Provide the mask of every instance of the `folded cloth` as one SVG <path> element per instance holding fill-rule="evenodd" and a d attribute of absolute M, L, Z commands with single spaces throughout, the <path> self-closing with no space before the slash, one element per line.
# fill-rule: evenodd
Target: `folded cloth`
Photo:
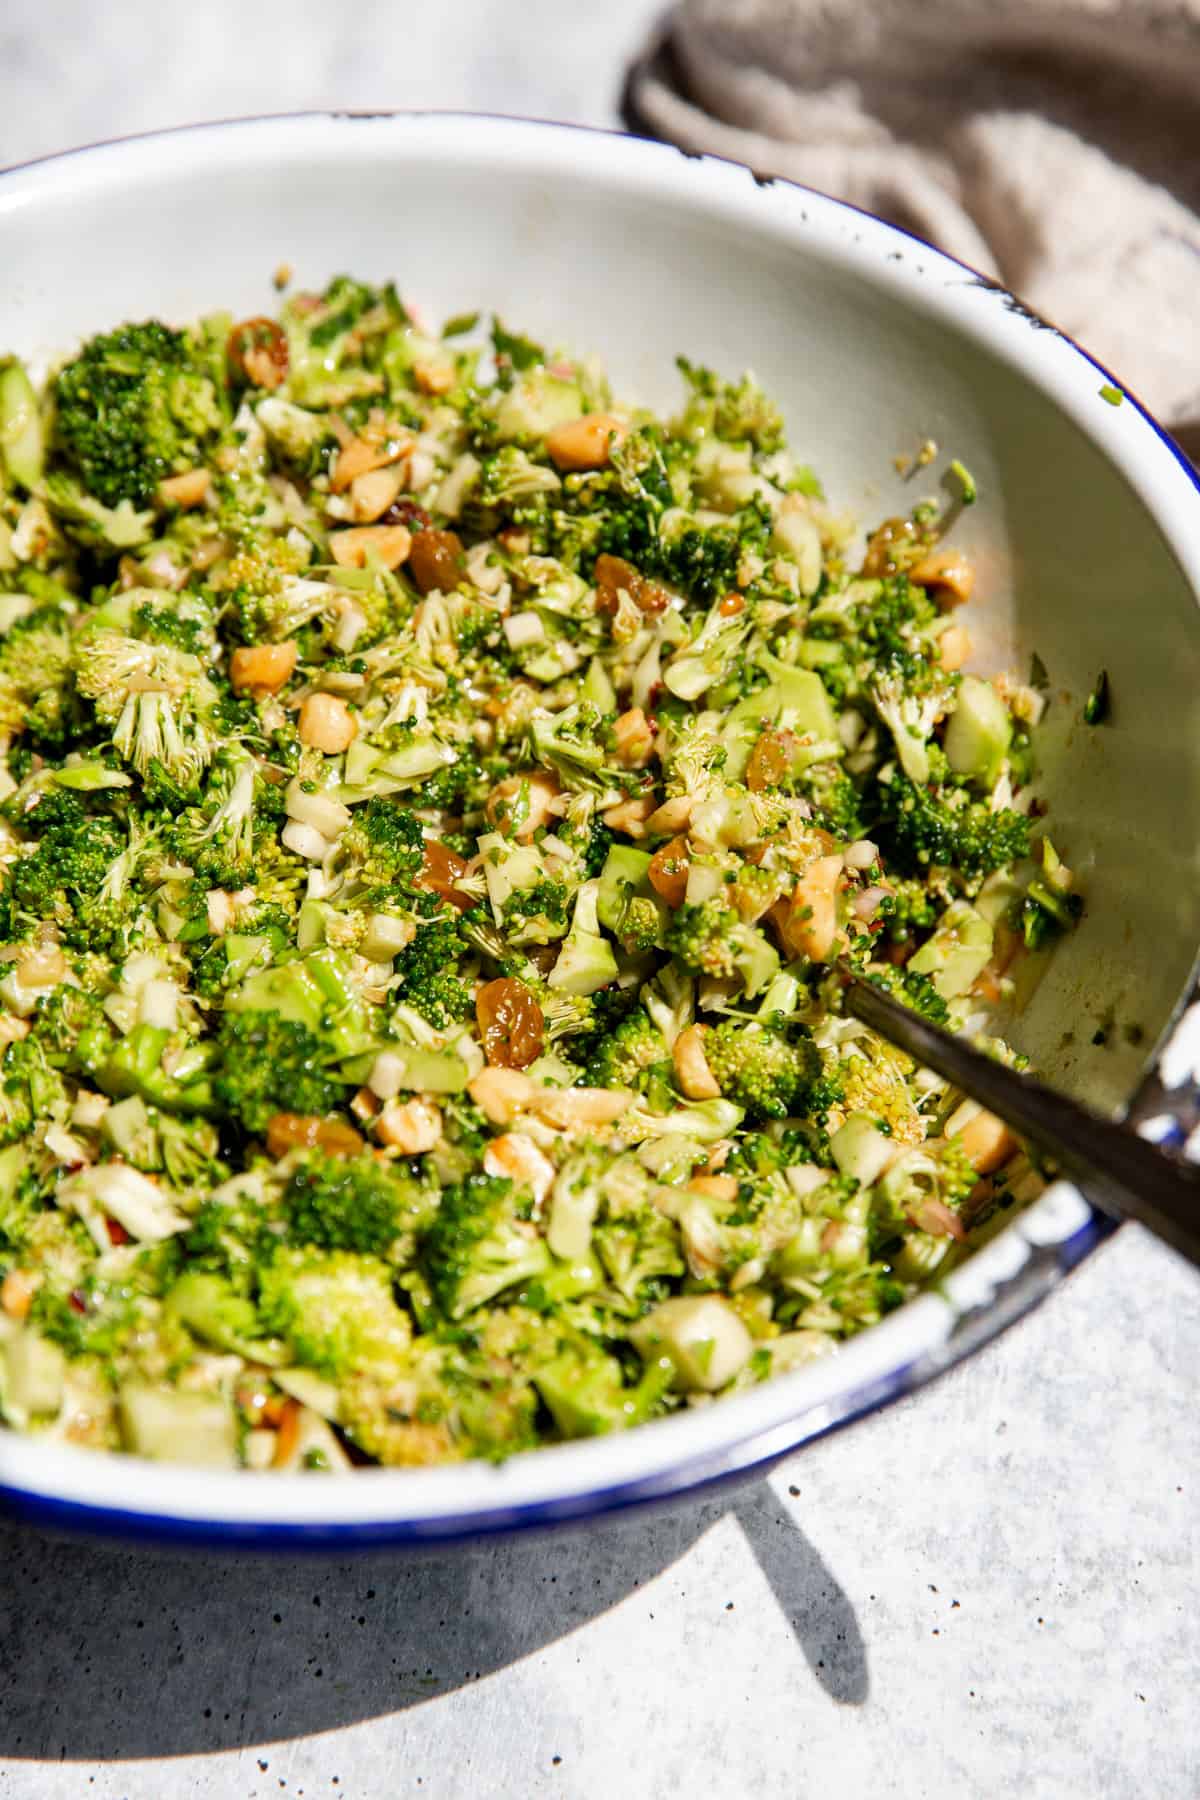
<path fill-rule="evenodd" d="M 836 195 L 915 232 L 1002 282 L 1103 361 L 1186 441 L 1193 455 L 1200 453 L 1200 0 L 681 0 L 628 76 L 624 112 L 630 128 L 695 151 L 712 152 Z"/>

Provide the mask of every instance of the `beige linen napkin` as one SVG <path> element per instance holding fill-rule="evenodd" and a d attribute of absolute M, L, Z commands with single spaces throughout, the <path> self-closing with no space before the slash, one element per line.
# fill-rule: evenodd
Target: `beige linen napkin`
<path fill-rule="evenodd" d="M 1194 456 L 1200 451 L 1200 0 L 681 0 L 630 75 L 624 102 L 632 129 L 798 180 L 899 223 L 999 279 L 1103 361 L 1183 438 Z"/>

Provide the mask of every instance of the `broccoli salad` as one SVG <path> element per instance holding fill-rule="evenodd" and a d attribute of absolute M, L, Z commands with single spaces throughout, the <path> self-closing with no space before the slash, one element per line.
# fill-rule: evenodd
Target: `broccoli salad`
<path fill-rule="evenodd" d="M 750 375 L 732 382 L 680 358 L 681 401 L 669 418 L 615 402 L 601 368 L 472 315 L 430 330 L 394 290 L 343 278 L 282 300 L 278 317 L 131 323 L 94 337 L 37 383 L 15 358 L 0 362 L 0 1404 L 8 1426 L 69 1443 L 214 1466 L 316 1471 L 490 1457 L 625 1427 L 730 1393 L 823 1355 L 900 1304 L 1040 1178 L 1000 1123 L 839 1011 L 839 958 L 932 1020 L 981 1034 L 1024 958 L 1073 924 L 1081 902 L 1030 801 L 1040 686 L 966 673 L 971 563 L 946 536 L 974 495 L 966 470 L 949 466 L 950 502 L 917 497 L 930 445 L 911 472 L 912 505 L 863 540 L 788 446 L 780 412 Z"/>

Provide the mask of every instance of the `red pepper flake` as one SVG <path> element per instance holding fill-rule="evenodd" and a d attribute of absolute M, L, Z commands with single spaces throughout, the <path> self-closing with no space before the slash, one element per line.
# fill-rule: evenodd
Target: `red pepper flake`
<path fill-rule="evenodd" d="M 74 1312 L 80 1315 L 86 1315 L 88 1309 L 85 1297 L 81 1289 L 73 1289 L 68 1296 L 68 1302 Z"/>
<path fill-rule="evenodd" d="M 106 1227 L 111 1245 L 118 1246 L 128 1244 L 131 1240 L 131 1235 L 120 1222 L 112 1218 L 106 1218 Z"/>

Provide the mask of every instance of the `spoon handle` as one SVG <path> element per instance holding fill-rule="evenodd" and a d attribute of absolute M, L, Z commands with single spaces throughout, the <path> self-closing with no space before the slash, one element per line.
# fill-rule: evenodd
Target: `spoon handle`
<path fill-rule="evenodd" d="M 1137 1221 L 1200 1268 L 1200 1168 L 1153 1145 L 1128 1128 L 1104 1118 L 1035 1079 L 999 1063 L 966 1042 L 919 1017 L 876 986 L 845 969 L 845 1008 L 878 1034 L 948 1080 L 1054 1158 L 1096 1204 L 1116 1216 Z"/>

